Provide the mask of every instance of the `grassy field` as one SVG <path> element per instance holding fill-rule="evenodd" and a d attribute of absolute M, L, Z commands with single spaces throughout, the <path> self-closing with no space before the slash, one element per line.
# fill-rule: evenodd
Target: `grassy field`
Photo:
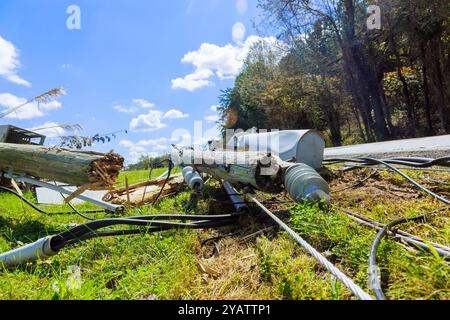
<path fill-rule="evenodd" d="M 325 271 L 320 265 L 293 242 L 285 233 L 272 229 L 259 236 L 245 237 L 272 226 L 265 216 L 255 211 L 251 216 L 242 218 L 238 225 L 217 230 L 201 231 L 170 231 L 146 235 L 97 239 L 65 249 L 56 256 L 49 259 L 10 270 L 0 268 L 0 299 L 265 299 L 354 299 L 350 292 Z M 287 199 L 285 195 L 275 196 L 258 194 L 268 207 L 284 219 L 300 234 L 361 286 L 367 289 L 367 258 L 375 232 L 357 224 L 336 208 L 325 212 L 316 207 L 275 201 Z M 380 248 L 379 257 L 387 296 L 391 299 L 450 299 L 450 264 L 437 255 L 419 251 L 390 240 L 385 240 Z M 385 223 L 400 217 L 421 214 L 444 206 L 416 191 L 394 175 L 381 172 L 360 187 L 332 193 L 333 203 L 340 208 L 347 208 Z M 76 215 L 44 215 L 37 213 L 10 194 L 0 193 L 0 253 L 85 221 Z M 400 228 L 423 238 L 450 246 L 449 209 L 424 223 L 409 223 Z M 226 195 L 215 181 L 209 183 L 196 213 L 232 213 L 232 207 L 226 203 Z M 130 215 L 184 212 L 184 203 L 190 198 L 187 191 L 173 197 L 166 198 L 154 207 L 129 210 L 125 215 Z M 352 173 L 334 175 L 330 182 L 332 190 L 339 191 L 372 174 L 368 169 Z M 414 177 L 425 183 L 432 178 L 450 182 L 449 174 L 410 172 Z M 146 180 L 149 172 L 123 172 L 118 185 L 123 185 L 124 176 L 128 174 L 129 184 Z M 225 236 L 216 242 L 220 254 L 213 255 L 213 245 L 202 247 L 201 240 L 216 236 Z M 448 184 L 431 185 L 434 191 L 449 196 Z M 62 206 L 52 206 L 45 209 L 52 212 L 68 209 Z M 81 205 L 79 209 L 92 209 L 91 205 Z M 36 201 L 31 193 L 27 193 L 26 198 Z M 163 170 L 154 172 L 153 177 L 163 174 Z M 105 218 L 104 213 L 95 218 Z"/>

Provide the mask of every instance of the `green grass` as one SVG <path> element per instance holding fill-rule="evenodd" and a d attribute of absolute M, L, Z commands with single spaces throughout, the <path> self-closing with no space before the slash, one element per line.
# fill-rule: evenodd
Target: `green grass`
<path fill-rule="evenodd" d="M 156 234 L 93 240 L 61 251 L 58 255 L 47 260 L 10 270 L 0 269 L 0 299 L 144 299 L 155 296 L 161 299 L 177 299 L 186 298 L 186 289 L 195 281 L 196 267 L 195 252 L 198 236 L 195 232 L 183 231 L 170 231 Z M 45 216 L 35 212 L 8 194 L 0 194 L 0 252 L 4 252 L 57 231 L 67 229 L 69 224 L 85 222 L 75 215 L 59 216 Z M 81 268 L 81 288 L 72 288 L 70 280 L 73 275 L 70 271 L 70 266 L 77 266 Z M 181 210 L 181 207 L 174 209 L 177 205 L 174 199 L 166 199 L 160 205 L 160 209 L 151 209 L 153 213 L 166 210 Z M 58 206 L 52 206 L 52 211 L 63 209 Z M 79 209 L 89 209 L 90 205 L 83 205 Z M 34 200 L 28 192 L 27 198 Z M 128 212 L 134 215 L 138 212 Z M 106 216 L 96 216 L 101 218 Z"/>
<path fill-rule="evenodd" d="M 216 231 L 170 231 L 153 234 L 92 240 L 63 250 L 58 255 L 48 259 L 9 270 L 0 267 L 0 299 L 195 299 L 355 299 L 351 293 L 283 232 L 269 232 L 245 243 L 240 243 L 241 235 L 255 232 L 268 224 L 256 214 L 234 226 Z M 375 232 L 357 224 L 336 210 L 323 211 L 314 205 L 289 205 L 276 210 L 296 231 L 367 291 L 367 258 Z M 391 299 L 450 299 L 450 263 L 435 255 L 411 249 L 391 240 L 384 240 L 379 250 L 379 263 L 387 296 Z M 0 252 L 11 250 L 50 234 L 68 229 L 71 225 L 86 222 L 76 215 L 45 216 L 34 211 L 10 194 L 0 193 Z M 347 191 L 344 195 L 332 197 L 341 205 L 386 223 L 401 216 L 411 216 L 438 208 L 441 204 L 426 197 L 402 200 L 386 197 L 381 202 L 375 194 L 367 193 L 365 188 Z M 448 245 L 450 244 L 450 226 L 447 212 L 425 223 L 404 225 L 402 229 L 426 239 Z M 227 200 L 220 186 L 214 182 L 208 184 L 196 213 L 228 213 L 233 209 L 229 206 L 212 200 Z M 156 206 L 127 211 L 126 215 L 169 213 L 184 213 L 184 204 L 189 198 L 189 192 L 183 192 L 174 197 L 165 198 Z M 217 241 L 221 256 L 210 258 L 209 249 L 200 247 L 201 240 L 213 236 L 238 232 L 242 233 Z M 131 184 L 147 180 L 148 172 L 122 172 L 119 183 L 123 183 L 125 174 Z M 220 276 L 213 277 L 199 270 L 198 261 L 216 270 Z M 48 211 L 68 210 L 63 206 L 47 206 Z M 92 205 L 84 204 L 79 209 L 93 209 Z M 35 203 L 34 196 L 28 192 L 25 196 Z M 154 177 L 160 175 L 164 170 L 154 171 Z M 104 213 L 95 218 L 106 218 Z"/>
<path fill-rule="evenodd" d="M 160 176 L 167 171 L 167 168 L 155 168 L 152 172 L 151 177 L 149 177 L 151 171 L 147 170 L 127 171 L 120 172 L 117 182 L 116 187 L 125 187 L 125 178 L 128 178 L 129 185 L 131 185 L 147 181 L 147 180 L 156 178 Z M 175 167 L 172 172 L 173 175 L 180 172 L 179 168 Z"/>

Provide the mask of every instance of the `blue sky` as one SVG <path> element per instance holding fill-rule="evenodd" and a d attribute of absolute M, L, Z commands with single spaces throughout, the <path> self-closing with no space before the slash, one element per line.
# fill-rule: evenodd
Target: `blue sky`
<path fill-rule="evenodd" d="M 94 146 L 99 151 L 115 150 L 125 156 L 128 162 L 136 161 L 142 154 L 154 155 L 166 152 L 165 147 L 176 141 L 175 136 L 184 137 L 194 131 L 194 121 L 202 121 L 205 138 L 217 131 L 214 121 L 217 114 L 213 106 L 218 104 L 220 90 L 232 86 L 235 77 L 242 68 L 242 62 L 251 44 L 258 40 L 252 23 L 259 15 L 255 0 L 186 0 L 156 1 L 132 0 L 1 0 L 0 5 L 0 111 L 6 110 L 29 98 L 55 87 L 63 86 L 68 94 L 47 105 L 30 105 L 20 111 L 0 120 L 2 124 L 8 123 L 27 128 L 34 128 L 56 124 L 81 124 L 84 128 L 83 135 L 103 134 L 123 129 L 129 130 L 129 134 L 121 134 L 110 144 Z M 81 30 L 69 30 L 65 24 L 70 15 L 66 11 L 70 5 L 77 5 L 81 11 Z M 60 129 L 45 132 L 50 135 L 65 134 Z M 54 137 L 49 142 L 58 143 Z"/>

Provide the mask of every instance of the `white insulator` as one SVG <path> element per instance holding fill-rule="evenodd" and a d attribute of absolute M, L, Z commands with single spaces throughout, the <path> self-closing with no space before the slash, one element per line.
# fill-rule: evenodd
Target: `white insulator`
<path fill-rule="evenodd" d="M 291 166 L 285 171 L 284 182 L 285 188 L 294 200 L 299 203 L 306 201 L 318 202 L 324 200 L 327 202 L 330 200 L 330 189 L 326 181 L 312 168 L 305 164 L 300 163 Z"/>
<path fill-rule="evenodd" d="M 199 190 L 203 189 L 204 185 L 204 182 L 200 174 L 191 167 L 184 167 L 182 171 L 183 176 L 186 183 L 192 190 Z"/>

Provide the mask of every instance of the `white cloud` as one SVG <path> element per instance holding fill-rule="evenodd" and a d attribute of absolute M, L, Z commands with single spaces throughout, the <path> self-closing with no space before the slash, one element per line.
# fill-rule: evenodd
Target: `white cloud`
<path fill-rule="evenodd" d="M 121 105 L 117 105 L 113 107 L 113 109 L 119 112 L 124 113 L 136 113 L 138 110 L 138 108 L 133 106 L 134 107 L 126 107 Z"/>
<path fill-rule="evenodd" d="M 171 147 L 170 143 L 170 139 L 164 138 L 158 138 L 160 139 L 146 140 L 142 140 L 137 142 L 133 142 L 129 140 L 123 140 L 119 142 L 119 145 L 127 149 L 128 149 L 129 157 L 126 162 L 134 163 L 138 161 L 143 156 L 156 156 L 162 153 L 169 151 Z"/>
<path fill-rule="evenodd" d="M 69 69 L 73 68 L 73 65 L 69 64 L 62 64 L 61 67 L 63 69 Z"/>
<path fill-rule="evenodd" d="M 0 76 L 11 82 L 28 87 L 32 86 L 29 82 L 18 76 L 17 72 L 20 67 L 20 63 L 18 59 L 19 55 L 19 52 L 12 43 L 6 40 L 0 36 Z"/>
<path fill-rule="evenodd" d="M 237 0 L 236 3 L 236 9 L 239 14 L 244 14 L 247 10 L 248 7 L 247 0 Z"/>
<path fill-rule="evenodd" d="M 154 104 L 144 99 L 133 99 L 132 101 L 134 104 L 135 105 L 142 108 L 150 108 L 155 106 Z"/>
<path fill-rule="evenodd" d="M 133 105 L 132 106 L 128 106 L 118 105 L 114 106 L 113 109 L 119 112 L 124 113 L 134 113 L 138 112 L 140 108 L 145 109 L 151 108 L 154 107 L 154 104 L 146 100 L 142 99 L 133 99 L 132 101 Z"/>
<path fill-rule="evenodd" d="M 60 126 L 59 128 L 57 123 L 49 121 L 41 125 L 36 126 L 28 130 L 33 131 L 34 131 L 38 129 L 42 129 L 42 130 L 35 131 L 40 134 L 44 135 L 48 138 L 52 138 L 65 135 L 66 131 L 62 128 Z"/>
<path fill-rule="evenodd" d="M 12 113 L 6 116 L 6 118 L 11 118 L 15 119 L 24 120 L 36 118 L 46 115 L 46 112 L 58 109 L 62 107 L 61 103 L 55 100 L 48 103 L 42 103 L 38 104 L 34 102 L 28 104 Z M 8 93 L 4 93 L 0 95 L 0 107 L 3 107 L 5 111 L 23 104 L 27 102 L 27 99 L 15 96 Z"/>
<path fill-rule="evenodd" d="M 49 111 L 58 109 L 63 106 L 62 105 L 61 103 L 55 100 L 48 103 L 41 104 L 39 105 L 41 110 L 45 111 Z"/>
<path fill-rule="evenodd" d="M 251 48 L 256 44 L 261 41 L 270 46 L 276 46 L 281 45 L 279 41 L 273 37 L 262 38 L 257 36 L 249 36 L 244 42 L 240 42 L 235 45 L 228 44 L 222 47 L 214 44 L 207 43 L 203 43 L 198 50 L 189 52 L 181 59 L 182 63 L 189 63 L 196 67 L 196 70 L 183 78 L 178 78 L 172 81 L 172 89 L 184 89 L 192 92 L 199 89 L 213 84 L 211 78 L 215 75 L 220 79 L 233 79 L 239 74 L 243 67 L 246 58 Z"/>
<path fill-rule="evenodd" d="M 172 81 L 172 89 L 184 89 L 192 92 L 203 87 L 211 86 L 212 82 L 208 80 L 213 74 L 212 70 L 206 69 L 197 69 L 194 73 L 190 74 L 183 78 L 177 78 Z"/>
<path fill-rule="evenodd" d="M 238 60 L 241 53 L 241 48 L 230 44 L 221 47 L 215 44 L 203 43 L 198 50 L 187 53 L 182 60 L 183 63 L 192 63 L 198 70 L 202 70 L 206 74 L 212 77 L 213 72 L 221 78 L 224 78 L 237 75 L 239 72 L 242 65 Z M 205 71 L 209 69 L 209 73 Z"/>
<path fill-rule="evenodd" d="M 180 111 L 175 109 L 171 109 L 164 114 L 163 119 L 178 119 L 185 118 L 189 117 L 189 114 L 184 114 L 184 113 Z"/>
<path fill-rule="evenodd" d="M 232 35 L 233 41 L 237 42 L 241 42 L 245 37 L 246 32 L 246 28 L 244 24 L 240 22 L 238 22 L 234 24 L 232 30 Z"/>
<path fill-rule="evenodd" d="M 155 110 L 151 110 L 146 114 L 142 114 L 132 120 L 130 124 L 130 130 L 138 132 L 153 131 L 167 127 L 161 120 L 164 114 L 162 112 Z"/>
<path fill-rule="evenodd" d="M 210 110 L 216 112 L 219 110 L 220 106 L 216 105 L 214 105 L 210 107 Z"/>
<path fill-rule="evenodd" d="M 219 121 L 219 115 L 213 115 L 211 116 L 207 116 L 203 119 L 205 119 L 205 121 L 210 122 L 215 122 Z"/>

